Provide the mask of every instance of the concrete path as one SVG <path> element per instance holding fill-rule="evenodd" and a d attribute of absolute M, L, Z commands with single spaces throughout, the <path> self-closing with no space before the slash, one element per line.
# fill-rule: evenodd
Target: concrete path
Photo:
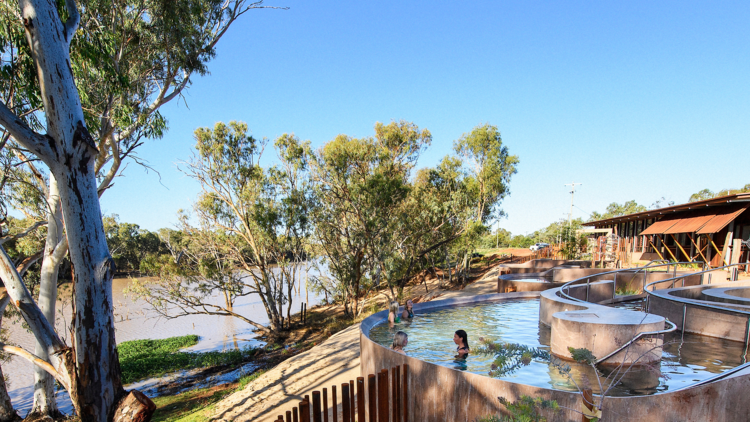
<path fill-rule="evenodd" d="M 270 422 L 276 421 L 279 415 L 291 409 L 306 395 L 311 395 L 313 390 L 329 389 L 333 385 L 339 385 L 360 376 L 359 323 L 333 335 L 323 343 L 285 361 L 265 373 L 242 389 L 218 403 L 213 417 L 215 421 L 247 421 Z M 438 289 L 434 284 L 430 291 L 429 297 L 439 299 L 451 298 L 497 292 L 497 267 L 488 272 L 481 280 L 473 283 L 459 291 L 446 291 Z M 407 297 L 412 297 L 424 293 L 424 285 L 413 286 Z"/>
<path fill-rule="evenodd" d="M 269 422 L 276 421 L 279 414 L 292 409 L 306 394 L 311 395 L 313 390 L 319 390 L 341 384 L 360 376 L 359 343 L 359 323 L 333 335 L 323 343 L 285 361 L 268 371 L 239 391 L 219 402 L 213 416 L 216 421 L 248 421 Z"/>

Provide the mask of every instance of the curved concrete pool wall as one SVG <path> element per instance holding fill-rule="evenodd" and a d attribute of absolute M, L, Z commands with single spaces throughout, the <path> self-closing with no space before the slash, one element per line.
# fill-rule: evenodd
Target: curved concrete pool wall
<path fill-rule="evenodd" d="M 497 292 L 502 293 L 510 291 L 541 291 L 561 286 L 563 284 L 575 280 L 588 278 L 591 282 L 606 281 L 616 281 L 616 290 L 641 292 L 644 285 L 654 281 L 667 279 L 676 275 L 671 272 L 650 272 L 644 281 L 644 272 L 628 271 L 618 271 L 616 279 L 611 269 L 585 268 L 578 268 L 565 265 L 561 265 L 550 268 L 546 266 L 525 268 L 536 272 L 528 272 L 520 273 L 512 272 L 508 273 L 508 268 L 501 266 L 498 282 Z M 687 273 L 675 273 L 685 276 L 685 286 L 699 285 L 702 277 L 691 275 Z M 534 281 L 524 281 L 532 278 L 545 278 L 549 280 L 547 284 Z M 568 261 L 554 261 L 555 265 Z M 573 261 L 575 265 L 579 261 Z"/>
<path fill-rule="evenodd" d="M 750 289 L 747 285 L 741 287 L 733 283 L 731 287 L 715 287 L 703 290 L 702 293 L 703 297 L 701 299 L 714 302 L 718 302 L 738 305 L 742 305 L 746 307 L 750 307 Z"/>
<path fill-rule="evenodd" d="M 541 293 L 540 308 L 540 322 L 551 327 L 550 347 L 553 354 L 564 359 L 571 359 L 568 347 L 589 349 L 597 358 L 607 356 L 628 342 L 640 332 L 658 331 L 665 329 L 665 318 L 655 315 L 648 315 L 623 309 L 612 308 L 592 303 L 582 303 L 559 296 L 560 289 L 551 289 Z M 609 358 L 605 363 L 612 365 L 622 363 L 631 364 L 636 362 L 643 363 L 658 362 L 661 358 L 661 346 L 663 339 L 660 335 L 658 338 L 643 338 L 635 342 L 631 346 Z M 613 281 L 602 281 L 590 284 L 588 294 L 590 302 L 597 302 L 603 297 L 611 297 Z M 585 295 L 586 285 L 571 286 L 570 295 L 574 297 Z"/>
<path fill-rule="evenodd" d="M 478 417 L 501 414 L 504 410 L 496 398 L 503 397 L 511 401 L 519 400 L 522 395 L 556 400 L 561 407 L 580 409 L 581 394 L 530 386 L 487 377 L 437 365 L 399 354 L 372 341 L 367 335 L 372 327 L 388 318 L 386 310 L 366 318 L 361 324 L 360 338 L 362 375 L 366 376 L 397 365 L 408 364 L 409 412 L 409 420 L 414 422 L 431 421 L 472 422 Z M 603 407 L 603 420 L 621 422 L 638 420 L 649 421 L 746 421 L 750 410 L 750 400 L 743 400 L 744 392 L 750 390 L 750 368 L 721 380 L 697 387 L 647 396 L 606 398 Z M 446 307 L 509 299 L 536 297 L 540 293 L 530 292 L 485 295 L 415 304 L 416 314 Z M 579 413 L 564 409 L 551 421 L 576 422 L 582 420 Z"/>
<path fill-rule="evenodd" d="M 719 303 L 711 301 L 702 300 L 704 291 L 722 288 L 736 288 L 744 286 L 750 286 L 750 282 L 745 281 L 716 285 L 704 285 L 674 288 L 658 291 L 666 297 L 650 295 L 648 299 L 648 312 L 660 315 L 667 318 L 677 325 L 678 330 L 701 335 L 743 342 L 746 339 L 748 316 L 714 309 L 686 306 L 682 303 L 669 298 L 686 299 L 697 304 L 703 303 L 708 305 L 725 307 L 731 309 L 746 311 L 750 311 L 750 306 L 731 303 Z M 685 322 L 683 327 L 683 314 Z"/>

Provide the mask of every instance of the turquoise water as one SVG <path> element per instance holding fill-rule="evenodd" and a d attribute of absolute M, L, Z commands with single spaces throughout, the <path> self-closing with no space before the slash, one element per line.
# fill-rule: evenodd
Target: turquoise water
<path fill-rule="evenodd" d="M 373 327 L 369 335 L 376 343 L 389 347 L 395 332 L 400 330 L 408 333 L 409 341 L 405 349 L 408 355 L 425 361 L 463 371 L 487 375 L 495 357 L 472 353 L 465 359 L 456 358 L 456 346 L 452 341 L 455 330 L 462 329 L 468 332 L 470 347 L 475 347 L 479 337 L 520 344 L 549 351 L 550 329 L 538 321 L 539 299 L 506 301 L 442 309 L 423 314 L 416 314 L 412 321 L 403 321 L 391 329 L 386 322 Z M 571 367 L 571 378 L 563 374 L 547 362 L 537 359 L 500 379 L 523 384 L 566 391 L 579 391 L 576 386 L 588 382 L 596 394 L 600 392 L 598 378 L 609 396 L 622 396 L 645 395 L 684 387 L 742 364 L 743 344 L 700 336 L 677 333 L 666 337 L 662 363 L 654 368 L 631 369 L 623 376 L 617 376 L 618 381 L 611 386 L 604 377 L 609 373 L 603 372 L 598 375 L 588 366 L 567 362 Z"/>

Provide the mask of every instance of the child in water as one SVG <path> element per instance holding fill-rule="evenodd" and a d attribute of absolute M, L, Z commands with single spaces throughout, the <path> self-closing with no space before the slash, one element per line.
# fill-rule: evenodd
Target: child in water
<path fill-rule="evenodd" d="M 389 325 L 392 326 L 396 323 L 400 323 L 400 318 L 398 315 L 398 311 L 399 305 L 397 301 L 393 301 L 390 305 L 389 313 L 388 318 Z"/>
<path fill-rule="evenodd" d="M 393 342 L 391 348 L 393 350 L 401 354 L 406 355 L 406 353 L 403 349 L 408 343 L 408 335 L 402 331 L 398 331 L 394 336 Z"/>

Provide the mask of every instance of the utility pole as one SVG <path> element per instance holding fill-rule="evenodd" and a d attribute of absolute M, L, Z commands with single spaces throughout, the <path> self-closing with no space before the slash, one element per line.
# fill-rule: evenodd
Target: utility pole
<path fill-rule="evenodd" d="M 499 224 L 500 220 L 498 217 L 497 221 L 496 234 L 496 249 L 500 248 L 499 247 Z"/>
<path fill-rule="evenodd" d="M 570 184 L 565 184 L 565 186 L 570 186 L 572 187 L 571 194 L 571 200 L 570 211 L 568 215 L 568 223 L 569 227 L 571 226 L 572 214 L 572 209 L 574 204 L 574 200 L 575 188 L 578 185 L 582 185 L 582 183 L 576 183 L 574 182 Z"/>

